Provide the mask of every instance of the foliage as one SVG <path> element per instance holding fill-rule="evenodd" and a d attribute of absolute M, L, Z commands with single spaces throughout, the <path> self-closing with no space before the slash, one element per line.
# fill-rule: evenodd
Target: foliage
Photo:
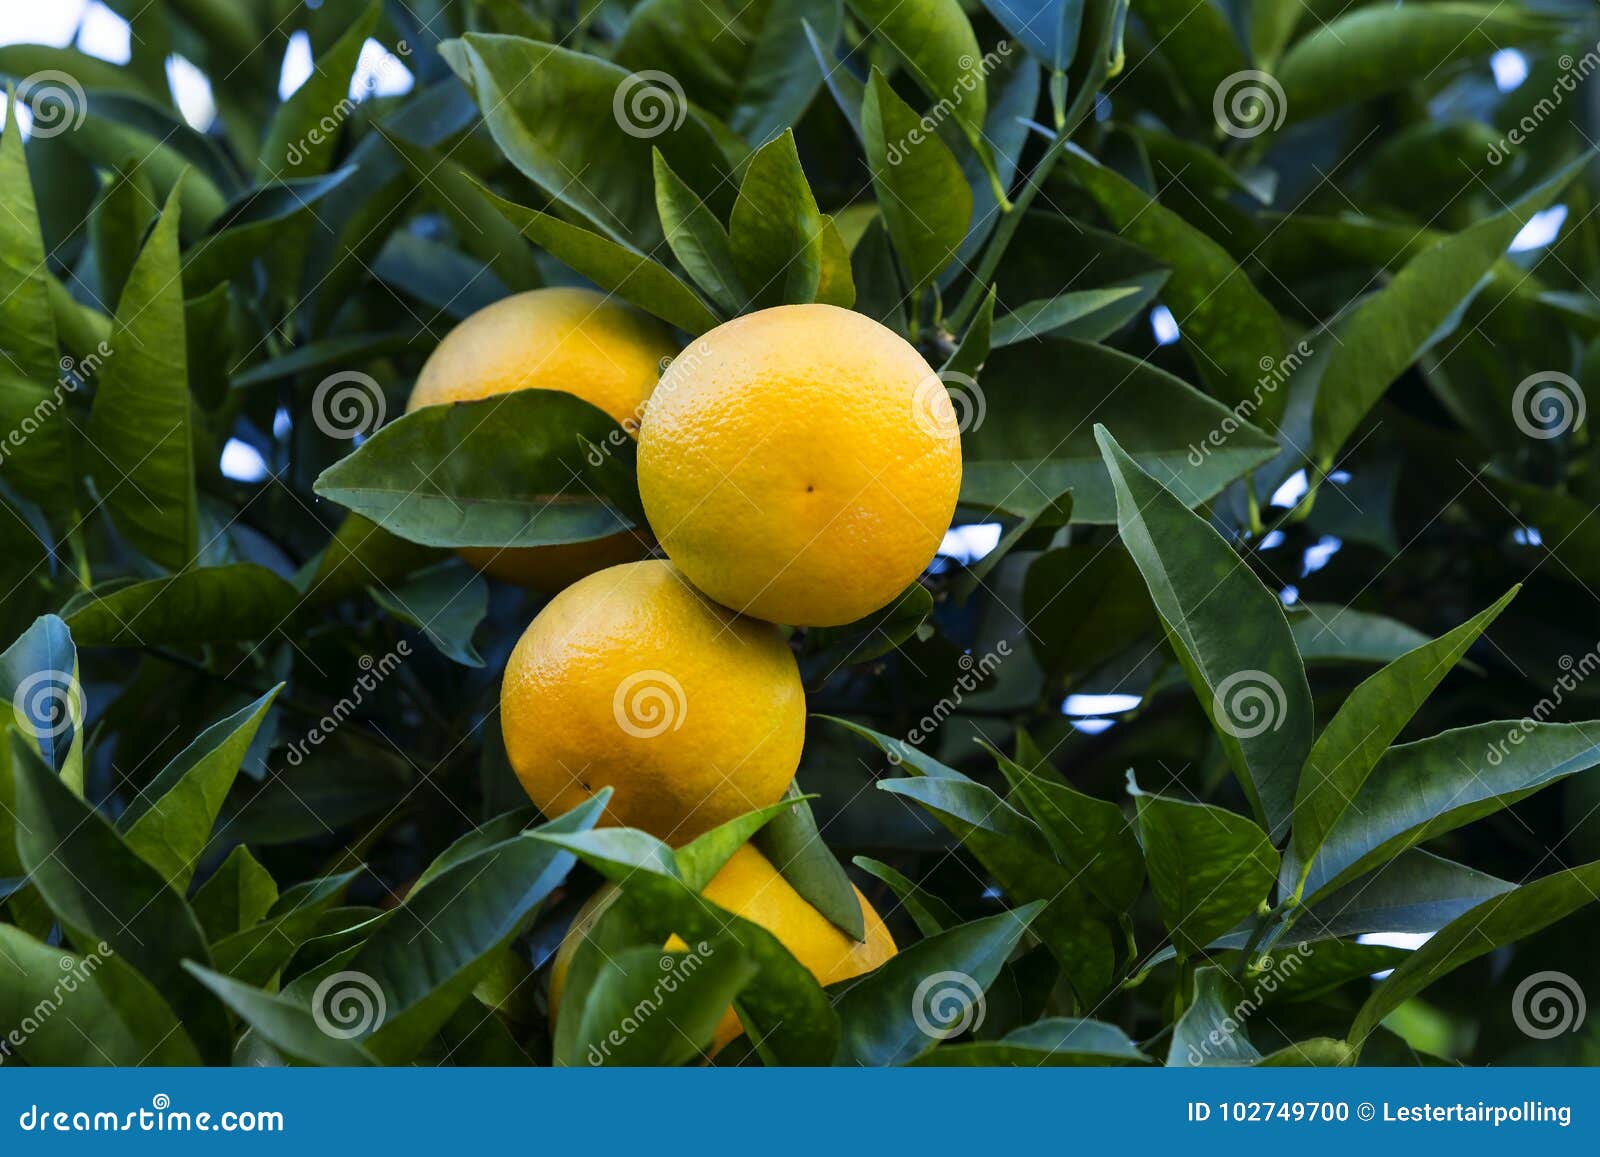
<path fill-rule="evenodd" d="M 1510 1064 L 1595 1061 L 1600 1038 L 1578 1015 L 1545 1032 L 1535 979 L 1600 994 L 1592 952 L 1600 862 L 1595 584 L 1600 583 L 1600 456 L 1584 400 L 1600 369 L 1600 241 L 1591 153 L 1600 20 L 1576 0 L 1328 5 L 1289 0 L 599 0 L 245 1 L 109 6 L 140 22 L 123 65 L 40 44 L 0 47 L 11 95 L 0 152 L 0 794 L 0 1034 L 6 1064 L 676 1064 L 699 1061 L 731 1000 L 746 1031 L 715 1064 Z M 475 575 L 449 550 L 590 541 L 641 522 L 629 439 L 599 409 L 553 389 L 403 414 L 419 365 L 455 322 L 512 291 L 589 282 L 694 337 L 743 311 L 812 300 L 857 308 L 914 342 L 948 386 L 963 424 L 961 525 L 917 587 L 861 624 L 792 634 L 814 714 L 790 799 L 680 848 L 596 824 L 601 802 L 540 818 L 509 775 L 495 709 L 505 656 L 543 597 Z M 849 877 L 887 917 L 901 953 L 859 980 L 824 989 L 771 934 L 697 894 L 722 861 L 752 836 L 840 930 L 863 931 Z M 560 1009 L 547 1001 L 550 958 L 582 901 L 607 879 L 619 888 L 573 959 Z M 167 77 L 170 51 L 210 78 L 215 114 L 189 124 Z M 311 78 L 285 98 L 278 80 L 293 37 L 314 55 Z"/>

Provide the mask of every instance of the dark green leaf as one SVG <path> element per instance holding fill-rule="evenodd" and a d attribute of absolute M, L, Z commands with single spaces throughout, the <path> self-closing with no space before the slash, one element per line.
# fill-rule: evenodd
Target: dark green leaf
<path fill-rule="evenodd" d="M 816 299 L 821 277 L 823 222 L 800 163 L 792 131 L 786 131 L 760 148 L 748 161 L 732 213 L 729 232 L 731 254 L 742 285 L 750 291 L 752 308 L 808 303 Z"/>
<path fill-rule="evenodd" d="M 85 646 L 136 646 L 185 645 L 239 639 L 259 639 L 284 626 L 300 597 L 292 584 L 254 563 L 237 563 L 224 566 L 187 569 L 171 577 L 119 584 L 84 592 L 63 610 L 74 636 Z"/>
<path fill-rule="evenodd" d="M 754 835 L 754 843 L 799 895 L 843 932 L 858 942 L 866 940 L 865 921 L 856 891 L 836 857 L 822 840 L 811 808 L 796 782 L 791 781 L 784 797 L 793 804 L 781 811 Z"/>

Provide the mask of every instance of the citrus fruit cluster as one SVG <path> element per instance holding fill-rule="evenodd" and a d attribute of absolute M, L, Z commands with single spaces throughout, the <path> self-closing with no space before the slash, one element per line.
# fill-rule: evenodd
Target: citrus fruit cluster
<path fill-rule="evenodd" d="M 503 551 L 478 549 L 463 556 L 495 576 L 556 593 L 530 625 L 507 662 L 500 717 L 509 760 L 529 796 L 549 816 L 559 815 L 608 786 L 614 791 L 603 822 L 640 828 L 675 846 L 784 796 L 799 763 L 804 738 L 805 695 L 785 627 L 837 626 L 859 620 L 892 602 L 932 559 L 954 513 L 962 472 L 955 410 L 935 372 L 909 343 L 865 315 L 823 304 L 773 307 L 723 323 L 678 352 L 667 329 L 629 308 L 582 289 L 545 289 L 510 297 L 470 317 L 447 336 L 422 370 L 409 408 L 533 387 L 565 390 L 603 409 L 638 439 L 638 489 L 649 526 L 596 541 Z M 855 976 L 894 954 L 893 940 L 864 898 L 868 937 L 858 944 L 816 913 L 755 848 L 745 846 L 704 890 L 713 901 L 768 928 L 825 982 Z M 585 918 L 598 919 L 604 896 L 593 899 Z M 666 559 L 642 559 L 658 543 Z M 584 934 L 580 917 L 568 939 Z"/>

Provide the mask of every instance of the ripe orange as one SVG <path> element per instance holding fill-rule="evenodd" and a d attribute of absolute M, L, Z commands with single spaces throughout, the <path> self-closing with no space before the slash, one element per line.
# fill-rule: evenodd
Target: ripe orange
<path fill-rule="evenodd" d="M 702 596 L 667 561 L 653 560 L 615 566 L 579 580 L 553 599 L 531 623 L 508 660 L 501 696 L 503 738 L 512 766 L 532 800 L 550 817 L 565 812 L 607 785 L 615 789 L 604 822 L 638 827 L 674 844 L 684 843 L 719 823 L 781 799 L 798 765 L 804 733 L 805 699 L 796 661 L 778 627 L 736 615 Z"/>
<path fill-rule="evenodd" d="M 530 291 L 502 299 L 468 317 L 448 333 L 423 366 L 407 405 L 408 412 L 427 405 L 474 400 L 527 387 L 566 391 L 603 409 L 633 434 L 643 404 L 658 380 L 661 365 L 677 351 L 666 326 L 625 304 L 584 288 L 550 288 Z M 586 542 L 522 548 L 464 548 L 458 552 L 467 562 L 502 580 L 553 592 L 595 570 L 641 557 L 649 548 L 648 535 L 637 529 Z"/>
<path fill-rule="evenodd" d="M 648 522 L 668 555 L 694 584 L 724 605 L 769 621 L 798 625 L 838 625 L 863 617 L 891 602 L 930 562 L 950 524 L 961 483 L 960 429 L 944 384 L 912 345 L 867 316 L 825 304 L 780 306 L 743 316 L 709 331 L 673 360 L 647 405 L 639 436 L 638 478 Z"/>

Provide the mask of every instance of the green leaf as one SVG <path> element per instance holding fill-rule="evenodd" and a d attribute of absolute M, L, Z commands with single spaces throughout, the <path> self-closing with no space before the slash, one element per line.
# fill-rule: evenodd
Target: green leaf
<path fill-rule="evenodd" d="M 14 1046 L 30 1066 L 198 1066 L 201 1062 L 192 1042 L 159 992 L 103 942 L 84 956 L 38 942 L 18 928 L 0 922 L 0 1021 L 14 1030 L 6 1052 Z"/>
<path fill-rule="evenodd" d="M 984 581 L 1033 531 L 1064 526 L 1070 521 L 1074 503 L 1071 490 L 1067 490 L 1051 497 L 1023 515 L 982 558 L 968 564 L 951 585 L 951 599 L 958 604 L 964 604 L 979 588 L 988 589 Z"/>
<path fill-rule="evenodd" d="M 126 845 L 157 870 L 176 891 L 185 892 L 198 863 L 207 848 L 217 815 L 280 685 L 252 703 L 206 729 L 168 764 L 130 805 L 117 822 Z"/>
<path fill-rule="evenodd" d="M 1097 545 L 1083 544 L 1051 550 L 1039 555 L 1029 567 L 1023 583 L 1022 611 L 1032 651 L 1046 672 L 1070 680 L 1090 673 L 1133 643 L 1157 630 L 1157 619 L 1137 567 L 1129 554 L 1113 544 Z"/>
<path fill-rule="evenodd" d="M 63 611 L 74 636 L 85 646 L 141 646 L 180 645 L 263 638 L 283 626 L 300 598 L 293 585 L 255 563 L 236 563 L 223 566 L 188 569 L 170 577 L 125 583 L 114 583 L 79 594 Z"/>
<path fill-rule="evenodd" d="M 256 860 L 247 847 L 241 844 L 235 847 L 228 857 L 193 895 L 191 905 L 208 941 L 213 942 L 256 925 L 264 918 L 279 898 L 278 886 L 269 872 Z"/>
<path fill-rule="evenodd" d="M 1403 655 L 1367 679 L 1352 692 L 1315 742 L 1301 773 L 1294 809 L 1293 831 L 1296 854 L 1308 867 L 1328 833 L 1352 805 L 1377 762 L 1435 688 L 1521 588 L 1515 586 L 1494 604 L 1443 636 Z"/>
<path fill-rule="evenodd" d="M 584 998 L 575 1047 L 589 1065 L 598 1066 L 678 1065 L 705 1054 L 713 1034 L 734 999 L 760 969 L 732 935 L 702 941 L 684 951 L 666 951 L 652 945 L 630 948 L 604 958 Z"/>
<path fill-rule="evenodd" d="M 365 41 L 372 36 L 382 8 L 378 0 L 369 0 L 332 45 L 319 54 L 308 77 L 275 111 L 260 150 L 257 171 L 258 182 L 326 173 L 340 141 L 337 128 L 330 132 L 326 122 L 333 121 L 336 126 L 350 115 L 349 88 Z"/>
<path fill-rule="evenodd" d="M 43 382 L 54 382 L 59 374 L 54 314 L 48 298 L 49 275 L 34 193 L 14 103 L 8 98 L 0 143 L 0 197 L 8 211 L 0 215 L 0 360 L 0 369 Z"/>
<path fill-rule="evenodd" d="M 0 655 L 0 703 L 5 711 L 0 717 L 0 742 L 9 729 L 31 741 L 51 767 L 66 777 L 87 714 L 84 692 L 78 678 L 78 659 L 69 625 L 55 615 L 43 615 Z M 0 865 L 9 859 L 13 845 L 9 839 L 0 844 Z M 10 818 L 9 812 L 2 812 L 0 818 Z"/>
<path fill-rule="evenodd" d="M 1172 268 L 1162 296 L 1176 317 L 1183 340 L 1194 346 L 1196 368 L 1213 393 L 1238 408 L 1239 416 L 1273 431 L 1283 411 L 1287 392 L 1277 388 L 1270 372 L 1285 352 L 1286 340 L 1280 317 L 1223 248 L 1171 210 L 1153 200 L 1132 183 L 1070 144 L 1063 155 L 1068 172 L 1086 191 L 1121 234 Z"/>
<path fill-rule="evenodd" d="M 738 849 L 755 837 L 779 815 L 787 813 L 791 807 L 790 799 L 796 797 L 792 791 L 790 795 L 776 803 L 744 814 L 721 824 L 670 853 L 673 867 L 643 865 L 650 870 L 666 870 L 666 874 L 676 874 L 695 891 L 702 891 Z M 650 841 L 665 848 L 664 844 L 649 837 Z"/>
<path fill-rule="evenodd" d="M 88 231 L 98 291 L 97 300 L 108 308 L 114 307 L 121 289 L 134 264 L 158 205 L 148 181 L 135 169 L 125 171 L 119 167 L 102 177 L 102 189 L 89 218 Z"/>
<path fill-rule="evenodd" d="M 1095 430 L 1116 486 L 1120 533 L 1144 578 L 1171 642 L 1259 818 L 1274 842 L 1287 833 L 1299 771 L 1311 746 L 1314 714 L 1307 679 L 1280 603 L 1221 536 L 1173 493 L 1140 468 L 1102 426 Z"/>
<path fill-rule="evenodd" d="M 1304 662 L 1338 662 L 1387 663 L 1431 641 L 1428 635 L 1390 617 L 1342 606 L 1302 602 L 1295 605 L 1290 616 L 1291 630 Z"/>
<path fill-rule="evenodd" d="M 183 971 L 184 960 L 211 963 L 202 929 L 180 894 L 123 843 L 113 827 L 79 798 L 17 736 L 12 739 L 12 762 L 16 780 L 18 853 L 35 886 L 63 924 L 104 941 L 117 956 L 142 975 L 163 995 L 208 1063 L 224 1063 L 230 1036 L 224 1014 L 213 998 Z"/>
<path fill-rule="evenodd" d="M 953 155 L 937 135 L 923 131 L 917 114 L 895 94 L 884 75 L 874 68 L 863 102 L 861 116 L 867 158 L 884 221 L 914 294 L 926 288 L 951 261 L 966 234 L 972 211 L 972 194 Z"/>
<path fill-rule="evenodd" d="M 946 1045 L 921 1054 L 912 1061 L 912 1065 L 943 1067 L 1053 1067 L 1108 1066 L 1151 1063 L 1152 1059 L 1138 1049 L 1119 1027 L 1096 1020 L 1062 1017 L 1048 1017 L 1012 1031 L 998 1040 Z M 1009 0 L 991 0 L 992 4 Z"/>
<path fill-rule="evenodd" d="M 1166 1065 L 1186 1067 L 1253 1064 L 1260 1060 L 1260 1054 L 1246 1036 L 1238 1014 L 1242 997 L 1240 986 L 1220 968 L 1206 966 L 1194 973 L 1194 997 L 1175 1025 L 1166 1060 Z"/>
<path fill-rule="evenodd" d="M 1313 1038 L 1288 1045 L 1264 1057 L 1257 1062 L 1257 1067 L 1344 1067 L 1354 1063 L 1356 1052 L 1343 1041 L 1326 1038 Z"/>
<path fill-rule="evenodd" d="M 1220 808 L 1148 794 L 1140 790 L 1129 771 L 1129 791 L 1135 798 L 1141 845 L 1152 888 L 1163 919 L 1182 958 L 1200 955 L 1215 937 L 1237 925 L 1266 901 L 1278 870 L 1279 858 L 1265 832 L 1250 820 Z"/>
<path fill-rule="evenodd" d="M 917 802 L 949 829 L 994 878 L 1008 898 L 1016 902 L 1045 901 L 1048 905 L 1036 921 L 1035 931 L 1064 969 L 1070 982 L 1083 1001 L 1094 1001 L 1112 981 L 1113 949 L 1108 924 L 1090 914 L 1078 878 L 1055 859 L 1041 832 L 988 788 L 933 763 L 927 777 L 881 780 L 879 789 Z M 870 738 L 876 733 L 855 729 Z M 901 766 L 914 766 L 908 759 Z"/>
<path fill-rule="evenodd" d="M 1331 894 L 1295 919 L 1295 935 L 1313 938 L 1350 936 L 1368 932 L 1435 932 L 1478 903 L 1515 888 L 1515 884 L 1414 848 Z"/>
<path fill-rule="evenodd" d="M 615 61 L 631 71 L 661 70 L 680 82 L 690 102 L 717 117 L 748 142 L 766 141 L 799 120 L 820 84 L 819 74 L 794 64 L 807 53 L 806 22 L 829 44 L 837 37 L 841 22 L 838 0 L 647 0 L 633 10 L 616 49 Z"/>
<path fill-rule="evenodd" d="M 936 1042 L 978 1027 L 986 1013 L 984 994 L 1045 903 L 1033 902 L 1000 914 L 961 925 L 921 941 L 897 954 L 864 978 L 850 982 L 836 1000 L 841 1026 L 840 1046 L 833 1063 L 880 1066 L 906 1063 Z"/>
<path fill-rule="evenodd" d="M 158 563 L 174 571 L 188 564 L 198 551 L 198 515 L 182 289 L 178 251 L 178 192 L 174 189 L 123 288 L 108 344 L 111 351 L 101 367 L 86 441 L 99 452 L 91 469 L 106 509 L 119 531 L 134 547 Z"/>
<path fill-rule="evenodd" d="M 1020 802 L 1044 834 L 1058 860 L 1087 885 L 1112 913 L 1119 915 L 1131 909 L 1141 895 L 1145 874 L 1144 860 L 1128 819 L 1116 804 L 1085 795 L 1054 776 L 1012 760 L 990 748 L 1010 787 L 1013 798 Z M 1019 745 L 1026 734 L 1019 731 Z"/>
<path fill-rule="evenodd" d="M 1073 520 L 1080 523 L 1113 523 L 1117 516 L 1116 489 L 1092 435 L 1095 422 L 1112 426 L 1138 464 L 1191 507 L 1212 498 L 1231 481 L 1277 454 L 1277 442 L 1189 385 L 1149 363 L 1105 347 L 1061 338 L 994 351 L 982 372 L 970 426 L 963 434 L 962 503 L 975 507 L 1026 516 L 1067 489 L 1073 492 Z M 1048 406 L 1036 406 L 1041 381 L 1053 384 Z M 1116 388 L 1077 390 L 1066 385 L 1075 382 L 1105 382 Z"/>
<path fill-rule="evenodd" d="M 1083 18 L 1084 0 L 983 0 L 984 6 L 1012 37 L 1018 40 L 1045 68 L 1061 74 L 1072 61 L 1076 51 Z"/>
<path fill-rule="evenodd" d="M 345 506 L 406 540 L 435 547 L 517 547 L 592 540 L 630 528 L 630 520 L 578 482 L 587 470 L 580 438 L 598 447 L 616 439 L 617 423 L 598 408 L 565 392 L 529 389 L 474 401 L 423 407 L 383 427 L 355 452 L 322 472 L 315 485 L 316 494 Z"/>
<path fill-rule="evenodd" d="M 1590 903 L 1600 889 L 1600 862 L 1555 873 L 1487 900 L 1450 923 L 1400 965 L 1360 1009 L 1347 1039 L 1358 1049 L 1388 1014 L 1446 973 L 1509 942 L 1524 939 Z"/>
<path fill-rule="evenodd" d="M 885 883 L 893 892 L 898 903 L 911 917 L 924 937 L 933 936 L 961 922 L 955 912 L 942 900 L 887 864 L 864 856 L 855 856 L 852 863 Z"/>
<path fill-rule="evenodd" d="M 548 196 L 612 240 L 648 252 L 662 239 L 653 194 L 652 148 L 658 148 L 694 189 L 718 191 L 728 179 L 726 164 L 714 137 L 674 87 L 592 56 L 521 38 L 470 33 L 443 46 L 446 59 L 473 91 L 495 141 L 509 161 Z"/>
<path fill-rule="evenodd" d="M 36 503 L 46 512 L 58 515 L 69 527 L 78 520 L 70 515 L 76 503 L 79 487 L 75 472 L 75 422 L 67 399 L 80 388 L 77 378 L 65 372 L 49 386 L 37 381 L 11 376 L 11 356 L 0 350 L 0 403 L 0 428 L 6 432 L 4 464 L 5 482 L 23 497 Z"/>
<path fill-rule="evenodd" d="M 657 209 L 667 244 L 690 277 L 720 308 L 731 314 L 742 310 L 748 295 L 741 282 L 727 231 L 710 207 L 675 174 L 659 150 L 654 150 L 653 161 Z"/>
<path fill-rule="evenodd" d="M 209 990 L 266 1041 L 287 1056 L 304 1063 L 336 1067 L 359 1067 L 375 1065 L 379 1062 L 358 1043 L 341 1035 L 342 1023 L 325 1017 L 321 1019 L 311 1011 L 285 997 L 270 994 L 192 962 L 186 962 L 187 971 Z M 346 1001 L 359 999 L 349 994 L 360 990 L 346 988 Z"/>
<path fill-rule="evenodd" d="M 821 219 L 821 267 L 815 301 L 848 309 L 854 306 L 856 294 L 851 263 L 851 253 L 834 217 L 824 214 Z"/>
<path fill-rule="evenodd" d="M 801 166 L 791 129 L 762 146 L 748 161 L 732 213 L 729 232 L 731 254 L 742 284 L 751 292 L 751 308 L 808 303 L 816 299 L 822 268 L 822 219 Z"/>
<path fill-rule="evenodd" d="M 1220 86 L 1247 66 L 1244 55 L 1223 8 L 1206 0 L 1132 0 L 1131 10 L 1145 27 L 1191 104 L 1198 110 L 1209 110 Z"/>
<path fill-rule="evenodd" d="M 514 222 L 500 212 L 481 186 L 464 168 L 449 157 L 409 143 L 380 124 L 375 128 L 403 161 L 420 192 L 451 222 L 463 248 L 478 258 L 510 291 L 522 291 L 540 287 L 544 283 L 531 251 Z"/>
<path fill-rule="evenodd" d="M 1292 851 L 1285 858 L 1281 881 L 1288 892 L 1304 877 L 1304 895 L 1308 904 L 1364 872 L 1425 841 L 1500 810 L 1557 781 L 1600 764 L 1600 747 L 1593 724 L 1564 724 L 1509 720 L 1455 729 L 1420 741 L 1391 748 L 1379 761 L 1344 815 L 1334 824 L 1308 869 Z"/>
<path fill-rule="evenodd" d="M 488 611 L 488 584 L 479 574 L 455 560 L 429 568 L 392 587 L 368 589 L 375 603 L 399 619 L 421 630 L 436 649 L 457 663 L 471 667 L 483 667 L 484 661 L 472 644 L 472 636 Z"/>
<path fill-rule="evenodd" d="M 807 657 L 807 668 L 822 670 L 824 681 L 843 667 L 872 660 L 890 652 L 914 635 L 923 635 L 924 625 L 933 608 L 933 597 L 929 590 L 918 583 L 913 583 L 886 607 L 853 623 L 837 627 L 809 628 L 806 635 L 808 646 L 819 648 L 814 658 Z"/>
<path fill-rule="evenodd" d="M 343 519 L 323 551 L 296 576 L 296 585 L 304 590 L 305 599 L 311 602 L 330 601 L 370 587 L 393 582 L 447 557 L 443 551 L 414 544 L 391 534 L 360 515 L 350 514 Z"/>
<path fill-rule="evenodd" d="M 1064 293 L 1054 298 L 1026 303 L 994 321 L 992 346 L 999 347 L 1051 334 L 1093 341 L 1104 339 L 1151 300 L 1164 277 L 1154 275 L 1145 285 L 1123 285 Z"/>
<path fill-rule="evenodd" d="M 348 166 L 332 173 L 277 181 L 255 187 L 231 201 L 209 225 L 208 230 L 185 250 L 183 257 L 183 280 L 186 295 L 192 297 L 233 278 L 244 276 L 255 259 L 264 255 L 284 234 L 284 228 L 302 213 L 315 214 L 315 207 L 353 175 L 355 168 Z"/>
<path fill-rule="evenodd" d="M 1312 457 L 1326 468 L 1375 403 L 1402 372 L 1454 326 L 1452 319 L 1483 285 L 1485 278 L 1529 219 L 1550 204 L 1589 162 L 1587 155 L 1567 165 L 1508 208 L 1434 244 L 1409 260 L 1385 288 L 1359 301 L 1339 331 L 1339 339 L 1320 378 L 1312 419 Z M 1433 11 L 1447 4 L 1405 11 Z"/>
<path fill-rule="evenodd" d="M 635 861 L 632 854 L 617 859 L 609 849 L 578 848 L 578 856 L 622 889 L 625 913 L 639 933 L 653 943 L 663 943 L 674 934 L 691 943 L 713 940 L 727 932 L 759 969 L 740 994 L 737 1007 L 741 1020 L 765 1060 L 782 1064 L 826 1064 L 833 1055 L 838 1042 L 838 1018 L 813 976 L 772 935 L 760 926 L 716 907 L 674 874 Z M 575 986 L 562 1001 L 570 1010 L 580 998 Z M 581 963 L 576 958 L 571 969 L 578 974 Z"/>
<path fill-rule="evenodd" d="M 536 836 L 587 831 L 599 818 L 609 794 L 602 793 L 534 832 L 514 837 L 442 872 L 427 888 L 416 891 L 343 965 L 344 972 L 365 977 L 380 1013 L 368 1023 L 361 1037 L 364 1047 L 388 1064 L 410 1061 L 472 991 L 496 953 L 527 927 L 540 903 L 565 879 L 575 860 L 572 854 Z M 314 1007 L 334 1016 L 338 988 L 320 986 L 310 993 Z M 294 994 L 305 995 L 310 977 L 295 981 Z"/>
<path fill-rule="evenodd" d="M 1501 49 L 1542 42 L 1560 33 L 1560 22 L 1535 13 L 1486 4 L 1433 3 L 1396 6 L 1375 5 L 1346 12 L 1318 27 L 1288 50 L 1276 70 L 1289 119 L 1300 122 L 1352 102 L 1368 100 L 1441 75 L 1448 65 L 1461 60 L 1486 57 Z"/>
<path fill-rule="evenodd" d="M 534 827 L 541 817 L 537 807 L 529 805 L 495 817 L 459 838 L 437 856 L 410 886 L 413 893 L 449 869 L 485 851 Z"/>
<path fill-rule="evenodd" d="M 784 796 L 793 805 L 783 809 L 754 835 L 754 843 L 799 895 L 844 933 L 859 943 L 866 940 L 865 920 L 856 891 L 836 857 L 822 840 L 811 808 L 797 784 L 792 780 Z"/>
<path fill-rule="evenodd" d="M 975 379 L 988 357 L 993 346 L 994 315 L 997 297 L 996 288 L 992 285 L 966 329 L 957 348 L 952 352 L 940 370 L 942 381 L 961 380 L 959 375 Z"/>
<path fill-rule="evenodd" d="M 553 216 L 519 206 L 482 189 L 482 193 L 497 210 L 521 230 L 521 234 L 601 287 L 695 336 L 718 325 L 718 319 L 686 284 L 663 266 L 626 245 L 616 243 L 596 233 L 566 223 Z"/>
<path fill-rule="evenodd" d="M 891 46 L 917 84 L 935 104 L 938 117 L 948 116 L 965 136 L 996 186 L 996 195 L 1002 195 L 993 158 L 983 131 L 987 107 L 986 72 L 990 65 L 981 50 L 959 0 L 927 0 L 912 6 L 893 0 L 845 0 L 873 35 Z M 863 124 L 870 135 L 873 116 L 863 110 Z M 872 101 L 873 84 L 869 84 L 867 100 Z M 897 129 L 889 139 L 900 135 Z"/>

